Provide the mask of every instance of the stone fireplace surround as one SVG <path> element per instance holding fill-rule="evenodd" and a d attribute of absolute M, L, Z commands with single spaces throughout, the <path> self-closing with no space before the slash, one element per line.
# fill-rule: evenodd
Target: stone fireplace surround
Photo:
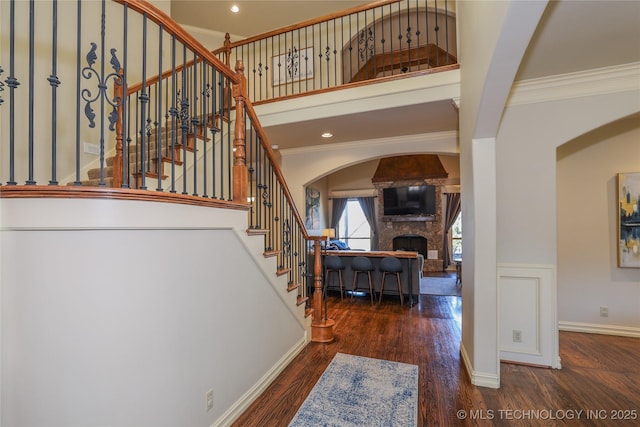
<path fill-rule="evenodd" d="M 380 159 L 377 169 L 372 179 L 372 183 L 377 191 L 378 246 L 380 250 L 393 251 L 393 238 L 400 235 L 419 235 L 427 238 L 427 254 L 436 254 L 430 258 L 428 255 L 425 259 L 423 272 L 431 272 L 442 271 L 443 266 L 442 255 L 443 233 L 443 189 L 448 175 L 437 155 L 429 154 L 414 154 Z M 393 187 L 422 185 L 424 184 L 433 185 L 436 189 L 436 215 L 427 217 L 402 217 L 384 216 L 383 189 Z"/>
<path fill-rule="evenodd" d="M 387 182 L 373 182 L 377 192 L 378 207 L 377 212 L 379 250 L 388 251 L 393 251 L 393 238 L 397 236 L 413 234 L 427 238 L 427 251 L 437 251 L 437 258 L 431 259 L 425 256 L 424 272 L 433 272 L 442 271 L 443 262 L 442 257 L 443 229 L 443 196 L 442 192 L 445 180 L 440 178 L 433 179 L 407 180 Z M 400 219 L 383 215 L 383 188 L 417 185 L 424 184 L 434 185 L 436 189 L 436 216 L 426 219 L 417 217 L 409 220 L 405 218 Z"/>

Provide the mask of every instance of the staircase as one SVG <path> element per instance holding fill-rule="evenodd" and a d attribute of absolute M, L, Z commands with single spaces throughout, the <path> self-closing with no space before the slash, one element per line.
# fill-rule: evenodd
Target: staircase
<path fill-rule="evenodd" d="M 280 296 L 287 301 L 289 307 L 300 323 L 309 329 L 313 308 L 308 306 L 306 292 L 300 293 L 296 291 L 305 283 L 289 283 L 288 276 L 290 269 L 278 266 L 277 258 L 283 251 L 279 249 L 271 250 L 265 250 L 265 238 L 271 231 L 267 229 L 246 229 L 246 242 L 251 248 L 259 264 Z M 162 183 L 162 190 L 167 191 L 170 187 L 168 167 L 175 166 L 177 178 L 181 175 L 184 162 L 183 155 L 189 156 L 187 163 L 192 161 L 194 153 L 201 151 L 203 155 L 211 150 L 211 146 L 205 146 L 206 150 L 202 150 L 202 146 L 212 141 L 211 137 L 204 137 L 204 126 L 199 126 L 197 136 L 192 133 L 187 135 L 186 145 L 175 143 L 173 149 L 164 143 L 160 150 L 161 158 L 157 157 L 156 131 L 149 133 L 146 139 L 146 155 L 150 158 L 148 171 L 144 175 L 146 180 L 156 181 L 160 174 Z M 141 157 L 140 144 L 129 144 L 129 181 L 134 189 L 141 189 L 143 175 L 139 166 Z M 113 188 L 115 154 L 105 157 L 106 166 L 102 169 L 104 186 Z M 100 176 L 101 168 L 97 167 L 87 170 L 88 179 L 81 181 L 82 186 L 99 187 L 101 181 Z M 164 129 L 160 139 L 171 141 L 174 131 Z M 219 126 L 214 129 L 216 134 L 220 131 Z M 145 181 L 148 186 L 150 181 Z M 71 181 L 68 185 L 74 185 Z"/>
<path fill-rule="evenodd" d="M 147 134 L 145 141 L 145 161 L 149 166 L 143 168 L 140 164 L 142 160 L 141 144 L 140 140 L 129 144 L 128 154 L 129 188 L 142 189 L 142 170 L 146 168 L 145 180 L 157 180 L 159 175 L 164 183 L 161 188 L 166 191 L 170 186 L 170 182 L 167 182 L 168 175 L 165 168 L 170 168 L 172 163 L 179 172 L 184 164 L 183 155 L 192 156 L 196 149 L 200 150 L 201 144 L 212 141 L 210 137 L 204 137 L 203 126 L 199 126 L 197 136 L 192 133 L 187 134 L 185 147 L 181 142 L 170 143 L 175 132 L 164 128 L 161 137 L 160 157 L 158 157 L 157 144 L 157 131 L 155 130 Z M 105 187 L 114 187 L 114 164 L 116 160 L 115 149 L 105 158 L 105 168 L 95 167 L 87 171 L 88 179 L 80 181 L 82 186 L 100 186 L 100 180 L 101 169 L 103 172 L 103 179 Z M 177 131 L 176 142 L 182 139 L 180 128 Z M 75 185 L 72 181 L 66 185 Z M 214 130 L 219 133 L 219 127 Z"/>

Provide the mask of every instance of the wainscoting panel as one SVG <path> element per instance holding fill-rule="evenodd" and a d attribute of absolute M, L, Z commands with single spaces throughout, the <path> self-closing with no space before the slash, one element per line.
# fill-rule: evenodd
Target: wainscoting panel
<path fill-rule="evenodd" d="M 498 284 L 500 339 L 500 360 L 552 367 L 559 368 L 558 355 L 558 341 L 555 266 L 549 265 L 531 265 L 499 264 L 498 269 Z"/>

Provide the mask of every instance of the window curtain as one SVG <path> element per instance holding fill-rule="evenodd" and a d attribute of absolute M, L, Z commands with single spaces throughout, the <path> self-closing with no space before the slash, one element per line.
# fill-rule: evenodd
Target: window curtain
<path fill-rule="evenodd" d="M 378 235 L 376 215 L 375 206 L 375 197 L 358 197 L 357 199 L 369 224 L 371 229 L 371 233 L 370 246 L 372 251 L 378 250 Z"/>
<path fill-rule="evenodd" d="M 448 238 L 450 230 L 461 210 L 461 200 L 460 193 L 445 193 L 446 199 L 445 217 L 443 247 L 443 271 L 447 269 L 452 262 L 452 258 L 449 246 L 449 238 Z"/>
<path fill-rule="evenodd" d="M 348 199 L 346 198 L 332 198 L 332 212 L 330 222 L 330 228 L 337 229 L 340 219 L 346 207 Z"/>

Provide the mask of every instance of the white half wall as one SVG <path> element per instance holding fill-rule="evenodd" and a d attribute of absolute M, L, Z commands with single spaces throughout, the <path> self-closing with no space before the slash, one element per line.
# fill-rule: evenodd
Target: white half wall
<path fill-rule="evenodd" d="M 208 426 L 235 409 L 280 364 L 305 346 L 306 330 L 268 280 L 267 274 L 252 260 L 253 243 L 245 240 L 246 212 L 148 202 L 48 199 L 2 199 L 1 263 L 2 329 L 2 425 L 21 426 L 55 425 L 74 426 L 103 425 L 134 426 Z M 214 408 L 207 412 L 204 395 L 211 389 L 214 393 Z"/>
<path fill-rule="evenodd" d="M 498 265 L 498 287 L 500 330 L 500 360 L 509 361 L 559 368 L 559 360 L 557 321 L 555 271 L 553 266 L 511 265 Z"/>

